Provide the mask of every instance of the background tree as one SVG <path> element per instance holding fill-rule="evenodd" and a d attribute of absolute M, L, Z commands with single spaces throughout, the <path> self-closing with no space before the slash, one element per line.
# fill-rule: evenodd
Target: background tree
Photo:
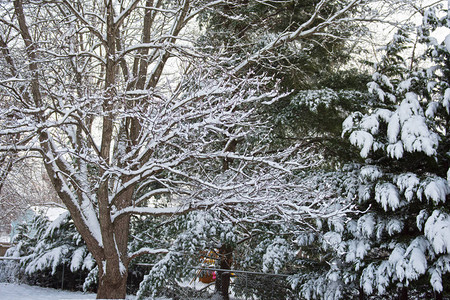
<path fill-rule="evenodd" d="M 268 52 L 255 62 L 255 71 L 273 76 L 279 90 L 291 93 L 269 106 L 260 107 L 258 111 L 261 117 L 272 125 L 270 150 L 296 145 L 301 149 L 313 149 L 328 157 L 345 156 L 344 160 L 349 160 L 348 152 L 349 144 L 340 138 L 341 124 L 349 112 L 356 110 L 367 100 L 360 92 L 365 92 L 365 86 L 370 77 L 355 69 L 349 70 L 349 62 L 351 58 L 359 55 L 361 48 L 360 38 L 370 33 L 362 21 L 361 23 L 340 23 L 330 27 L 321 35 L 313 34 L 294 40 Z M 201 25 L 205 27 L 205 32 L 200 40 L 210 52 L 225 51 L 233 54 L 233 61 L 237 64 L 246 59 L 249 53 L 264 49 L 274 37 L 308 21 L 309 16 L 316 9 L 317 1 L 301 1 L 291 0 L 266 3 L 247 1 L 232 1 L 217 10 L 207 12 L 201 15 Z M 311 21 L 317 25 L 331 12 L 341 9 L 344 4 L 335 1 L 321 2 L 322 9 L 318 11 L 317 19 Z M 349 17 L 364 14 L 365 7 L 356 6 L 344 13 Z"/>
<path fill-rule="evenodd" d="M 18 157 L 9 161 L 9 170 L 5 170 L 3 174 L 0 193 L 0 233 L 3 235 L 9 235 L 11 231 L 11 223 L 19 218 L 32 206 L 61 206 L 62 204 L 52 186 L 44 168 L 38 161 L 31 159 L 27 161 L 22 160 Z"/>

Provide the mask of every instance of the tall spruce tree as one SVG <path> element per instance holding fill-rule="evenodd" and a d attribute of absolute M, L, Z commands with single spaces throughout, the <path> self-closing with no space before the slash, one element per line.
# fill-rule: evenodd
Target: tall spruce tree
<path fill-rule="evenodd" d="M 271 142 L 268 151 L 297 144 L 302 149 L 314 149 L 329 158 L 338 158 L 349 161 L 348 142 L 340 138 L 342 121 L 349 112 L 360 109 L 361 105 L 367 101 L 365 86 L 370 77 L 361 71 L 344 67 L 349 60 L 362 50 L 356 38 L 368 33 L 362 22 L 358 24 L 343 22 L 330 27 L 324 35 L 312 35 L 285 44 L 273 51 L 265 53 L 252 71 L 273 76 L 273 84 L 278 83 L 278 90 L 289 93 L 270 105 L 260 107 L 259 115 L 272 125 L 270 134 Z M 301 1 L 297 0 L 265 2 L 237 1 L 230 1 L 219 10 L 209 11 L 201 16 L 201 23 L 205 30 L 205 34 L 200 41 L 212 52 L 230 51 L 234 53 L 232 61 L 238 64 L 256 49 L 261 49 L 267 46 L 275 35 L 291 30 L 292 26 L 306 22 L 320 1 Z M 346 3 L 337 1 L 325 1 L 317 19 L 316 23 L 331 12 L 340 10 Z M 356 7 L 346 12 L 347 16 L 364 14 L 365 7 Z"/>

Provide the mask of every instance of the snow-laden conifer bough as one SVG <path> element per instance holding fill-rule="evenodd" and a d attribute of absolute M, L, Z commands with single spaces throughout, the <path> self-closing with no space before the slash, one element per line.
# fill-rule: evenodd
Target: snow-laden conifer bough
<path fill-rule="evenodd" d="M 341 268 L 338 272 L 347 284 L 353 283 L 360 289 L 359 293 L 385 295 L 392 292 L 399 293 L 404 300 L 409 294 L 413 297 L 442 299 L 448 282 L 448 274 L 450 270 L 450 217 L 448 210 L 450 191 L 449 146 L 450 84 L 448 64 L 450 57 L 450 35 L 438 40 L 431 34 L 440 28 L 449 28 L 450 20 L 446 10 L 439 4 L 425 10 L 423 23 L 416 28 L 417 40 L 426 47 L 423 57 L 413 51 L 414 57 L 406 57 L 403 51 L 414 39 L 408 37 L 407 30 L 402 27 L 385 49 L 386 53 L 368 86 L 375 99 L 370 112 L 366 114 L 355 112 L 346 119 L 343 125 L 343 135 L 347 136 L 354 145 L 360 148 L 360 156 L 367 159 L 360 171 L 359 189 L 357 193 L 361 208 L 367 208 L 369 212 L 348 222 L 345 230 L 338 232 L 340 241 L 336 245 L 344 253 L 340 260 Z M 343 233 L 348 233 L 351 237 L 344 238 Z"/>

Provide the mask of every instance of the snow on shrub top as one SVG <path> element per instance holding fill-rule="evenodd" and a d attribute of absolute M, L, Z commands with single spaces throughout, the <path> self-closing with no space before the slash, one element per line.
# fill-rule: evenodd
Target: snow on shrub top
<path fill-rule="evenodd" d="M 350 115 L 343 123 L 343 134 L 350 132 L 350 142 L 361 149 L 360 155 L 364 158 L 368 157 L 369 153 L 380 149 L 384 149 L 390 157 L 398 159 L 402 158 L 405 151 L 410 152 L 422 152 L 429 156 L 436 155 L 436 150 L 439 143 L 439 135 L 428 128 L 427 119 L 418 99 L 418 95 L 409 91 L 403 100 L 397 108 L 392 112 L 386 109 L 377 109 L 372 113 L 364 115 L 357 113 Z M 387 123 L 387 133 L 380 132 L 381 123 Z"/>

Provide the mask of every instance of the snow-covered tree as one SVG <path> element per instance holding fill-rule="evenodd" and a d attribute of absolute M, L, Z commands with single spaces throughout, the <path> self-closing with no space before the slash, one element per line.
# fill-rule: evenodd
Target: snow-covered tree
<path fill-rule="evenodd" d="M 415 297 L 442 299 L 443 293 L 448 294 L 448 274 L 450 270 L 450 217 L 448 207 L 450 196 L 449 146 L 450 94 L 450 35 L 442 41 L 431 36 L 436 30 L 450 27 L 449 14 L 439 4 L 424 11 L 423 23 L 417 29 L 417 41 L 426 48 L 425 54 L 419 56 L 420 45 L 413 46 L 406 29 L 400 30 L 385 50 L 386 55 L 378 66 L 368 87 L 376 99 L 367 113 L 354 112 L 343 124 L 344 133 L 355 146 L 359 147 L 361 156 L 367 160 L 361 168 L 359 176 L 358 201 L 360 209 L 367 212 L 349 221 L 342 232 L 337 231 L 340 241 L 336 246 L 341 267 L 337 274 L 355 284 L 355 289 L 360 287 L 360 293 L 384 295 L 399 291 L 401 299 L 407 299 L 409 293 Z"/>
<path fill-rule="evenodd" d="M 273 211 L 275 205 L 300 218 L 303 213 L 301 201 L 289 207 L 287 176 L 291 172 L 309 165 L 309 158 L 293 148 L 270 153 L 258 151 L 265 145 L 265 140 L 230 150 L 235 140 L 250 138 L 256 128 L 262 128 L 266 125 L 251 117 L 255 103 L 270 104 L 279 96 L 271 79 L 251 68 L 259 61 L 275 55 L 281 46 L 315 36 L 346 38 L 331 30 L 360 19 L 348 13 L 356 7 L 366 8 L 367 0 L 338 1 L 332 9 L 326 10 L 329 0 L 314 1 L 303 22 L 289 24 L 284 30 L 269 37 L 264 46 L 253 50 L 237 62 L 227 50 L 212 53 L 197 43 L 197 16 L 223 5 L 228 1 L 162 1 L 158 0 L 96 1 L 25 1 L 1 2 L 0 28 L 1 65 L 4 72 L 0 75 L 2 104 L 0 112 L 1 152 L 42 158 L 52 184 L 69 211 L 74 224 L 98 266 L 98 298 L 125 298 L 128 265 L 132 259 L 144 254 L 166 253 L 168 249 L 146 248 L 129 252 L 130 219 L 133 214 L 165 215 L 184 214 L 192 210 L 223 207 L 257 207 L 261 217 L 263 212 Z M 216 172 L 223 167 L 223 161 L 232 162 L 225 172 Z M 154 199 L 161 195 L 166 201 L 164 206 Z M 269 7 L 272 1 L 256 1 Z M 371 18 L 370 8 L 364 18 Z"/>

